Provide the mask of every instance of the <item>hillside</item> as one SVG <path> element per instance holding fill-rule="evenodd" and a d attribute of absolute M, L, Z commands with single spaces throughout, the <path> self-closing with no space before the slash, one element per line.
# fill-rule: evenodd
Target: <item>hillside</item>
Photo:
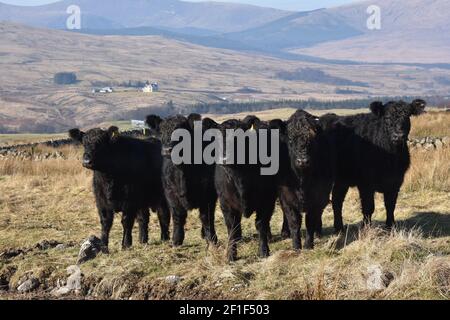
<path fill-rule="evenodd" d="M 345 65 L 319 64 L 284 60 L 220 49 L 213 49 L 157 36 L 134 37 L 130 36 L 96 36 L 60 31 L 27 27 L 13 24 L 0 23 L 0 54 L 0 130 L 7 131 L 34 132 L 62 131 L 73 126 L 88 126 L 111 120 L 130 119 L 140 110 L 139 114 L 150 112 L 163 108 L 170 100 L 178 106 L 212 102 L 292 99 L 332 99 L 365 98 L 369 96 L 388 96 L 448 94 L 448 84 L 444 79 L 450 79 L 450 70 L 437 68 L 431 69 L 411 66 Z M 156 81 L 160 83 L 160 92 L 148 95 L 131 88 L 120 87 L 119 83 L 131 81 Z M 59 86 L 53 84 L 54 74 L 63 71 L 75 71 L 79 81 L 75 85 Z M 111 84 L 117 89 L 116 93 L 104 95 L 90 93 L 97 83 Z"/>
<path fill-rule="evenodd" d="M 71 5 L 76 5 L 80 7 L 82 15 L 82 29 L 105 29 L 128 28 L 147 26 L 156 26 L 179 29 L 188 33 L 194 33 L 198 28 L 218 32 L 229 32 L 247 29 L 263 24 L 289 14 L 289 12 L 285 11 L 248 5 L 214 2 L 206 2 L 198 3 L 174 0 L 70 0 L 65 0 L 53 4 L 31 7 L 14 6 L 0 3 L 0 21 L 23 23 L 32 26 L 44 27 L 58 29 L 65 29 L 68 15 L 65 10 Z"/>
<path fill-rule="evenodd" d="M 450 2 L 445 0 L 412 0 L 408 1 L 394 0 L 378 0 L 376 1 L 364 1 L 356 4 L 329 9 L 327 13 L 337 19 L 342 19 L 350 26 L 359 30 L 362 34 L 344 39 L 337 39 L 310 47 L 290 51 L 297 53 L 311 55 L 324 58 L 343 59 L 358 61 L 373 62 L 446 63 L 450 63 Z M 370 31 L 366 27 L 366 21 L 368 17 L 366 10 L 369 5 L 378 5 L 381 9 L 381 30 Z M 311 19 L 315 20 L 319 14 L 312 14 Z M 323 24 L 319 20 L 317 24 Z"/>
<path fill-rule="evenodd" d="M 305 12 L 291 12 L 254 6 L 219 2 L 199 2 L 193 3 L 175 0 L 135 0 L 131 1 L 119 0 L 111 1 L 65 0 L 53 4 L 35 7 L 23 7 L 0 4 L 0 21 L 18 22 L 29 25 L 64 30 L 67 17 L 66 8 L 73 3 L 81 7 L 82 13 L 82 28 L 79 32 L 90 34 L 117 35 L 160 35 L 173 39 L 210 47 L 257 52 L 285 57 L 287 53 L 294 54 L 291 58 L 311 60 L 309 56 L 335 60 L 346 60 L 383 63 L 450 63 L 450 2 L 446 0 L 383 0 L 354 2 L 348 5 Z M 371 4 L 381 7 L 381 30 L 369 30 L 366 25 L 369 15 L 366 11 Z"/>

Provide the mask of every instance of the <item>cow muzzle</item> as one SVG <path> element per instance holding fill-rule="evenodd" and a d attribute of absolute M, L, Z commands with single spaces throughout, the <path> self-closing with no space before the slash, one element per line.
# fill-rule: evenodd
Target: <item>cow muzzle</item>
<path fill-rule="evenodd" d="M 307 158 L 297 158 L 295 161 L 295 166 L 300 169 L 303 169 L 309 167 L 310 164 L 310 160 Z"/>
<path fill-rule="evenodd" d="M 163 147 L 161 151 L 161 155 L 164 157 L 171 157 L 172 149 L 174 148 L 170 147 Z"/>

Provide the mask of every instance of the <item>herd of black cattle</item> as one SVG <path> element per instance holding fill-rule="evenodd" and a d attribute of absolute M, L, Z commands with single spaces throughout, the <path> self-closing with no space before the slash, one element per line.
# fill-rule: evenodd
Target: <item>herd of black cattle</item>
<path fill-rule="evenodd" d="M 374 192 L 383 193 L 387 216 L 386 225 L 390 229 L 394 223 L 394 212 L 399 191 L 410 162 L 410 158 L 407 141 L 411 125 L 410 117 L 424 112 L 426 104 L 424 100 L 416 100 L 411 103 L 396 101 L 386 103 L 374 102 L 370 105 L 371 113 L 346 116 L 328 114 L 318 118 L 300 109 L 286 121 L 279 120 L 263 121 L 254 116 L 249 116 L 242 120 L 228 120 L 221 124 L 196 114 L 185 117 L 179 115 L 163 119 L 155 115 L 147 117 L 146 122 L 153 134 L 151 138 L 141 139 L 122 136 L 114 126 L 107 130 L 95 129 L 83 132 L 78 129 L 69 130 L 70 137 L 84 145 L 83 166 L 94 171 L 93 186 L 102 229 L 101 240 L 107 253 L 110 230 L 115 212 L 122 212 L 123 237 L 121 246 L 126 249 L 132 245 L 132 228 L 137 218 L 139 226 L 139 241 L 145 244 L 148 240 L 149 210 L 157 211 L 159 219 L 162 240 L 169 240 L 169 226 L 171 218 L 173 222 L 173 246 L 183 245 L 187 212 L 193 209 L 199 209 L 203 238 L 210 243 L 218 243 L 215 228 L 215 210 L 218 199 L 227 227 L 229 240 L 227 256 L 230 261 L 237 259 L 237 245 L 242 236 L 241 219 L 256 213 L 256 226 L 259 236 L 259 255 L 265 257 L 269 255 L 270 221 L 278 198 L 284 214 L 282 236 L 292 238 L 294 249 L 301 250 L 301 214 L 305 212 L 306 228 L 305 248 L 313 249 L 314 237 L 322 232 L 322 212 L 329 203 L 331 193 L 335 231 L 343 231 L 342 206 L 349 187 L 357 187 L 360 195 L 364 224 L 370 224 L 374 208 Z M 203 130 L 214 128 L 222 130 L 230 129 L 255 130 L 257 134 L 262 129 L 279 129 L 280 155 L 280 169 L 275 176 L 260 175 L 260 165 L 240 164 L 187 164 L 175 165 L 169 155 L 174 145 L 171 139 L 172 131 L 182 128 L 192 132 L 194 121 L 202 121 Z"/>

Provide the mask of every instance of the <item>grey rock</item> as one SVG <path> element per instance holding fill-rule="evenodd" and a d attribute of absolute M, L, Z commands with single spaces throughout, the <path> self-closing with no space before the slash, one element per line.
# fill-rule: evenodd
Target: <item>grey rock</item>
<path fill-rule="evenodd" d="M 79 253 L 78 258 L 77 264 L 81 264 L 90 260 L 94 259 L 102 250 L 103 245 L 101 240 L 98 237 L 94 236 L 90 236 L 87 240 L 82 243 Z"/>
<path fill-rule="evenodd" d="M 367 289 L 373 291 L 383 290 L 383 289 L 387 288 L 394 278 L 393 274 L 387 271 L 384 271 L 381 266 L 377 265 L 372 265 L 367 268 L 367 279 L 366 281 Z"/>
<path fill-rule="evenodd" d="M 47 241 L 49 240 L 44 240 L 42 241 L 36 245 L 36 248 L 40 250 L 46 250 L 57 247 L 57 246 L 61 244 L 60 242 L 53 240 Z"/>
<path fill-rule="evenodd" d="M 176 275 L 169 275 L 171 276 L 167 276 L 165 279 L 166 282 L 172 285 L 175 285 L 179 283 L 182 279 L 182 278 Z"/>
<path fill-rule="evenodd" d="M 53 295 L 58 297 L 66 295 L 70 293 L 78 293 L 81 289 L 82 279 L 83 275 L 80 269 L 77 265 L 72 265 L 67 268 L 67 271 L 70 276 L 69 276 L 67 280 L 67 284 L 64 286 L 56 288 L 51 292 L 52 294 Z"/>
<path fill-rule="evenodd" d="M 39 282 L 40 281 L 35 278 L 30 278 L 21 284 L 17 289 L 20 293 L 24 293 L 33 291 L 38 288 L 40 284 Z"/>
<path fill-rule="evenodd" d="M 54 248 L 57 250 L 61 251 L 66 249 L 68 247 L 64 244 L 59 244 Z"/>
<path fill-rule="evenodd" d="M 435 145 L 432 143 L 426 143 L 424 147 L 427 151 L 435 149 Z"/>

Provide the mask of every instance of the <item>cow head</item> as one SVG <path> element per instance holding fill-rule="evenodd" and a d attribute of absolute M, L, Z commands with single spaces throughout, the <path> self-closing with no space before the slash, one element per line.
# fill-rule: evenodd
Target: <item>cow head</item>
<path fill-rule="evenodd" d="M 219 128 L 219 124 L 210 118 L 203 118 L 202 123 L 203 131 L 210 129 L 217 129 Z"/>
<path fill-rule="evenodd" d="M 409 104 L 403 101 L 391 101 L 384 105 L 380 102 L 375 102 L 371 104 L 370 108 L 373 114 L 381 120 L 386 134 L 391 144 L 397 146 L 405 145 L 407 141 L 411 127 L 410 117 L 423 114 L 427 103 L 423 100 L 418 99 Z"/>
<path fill-rule="evenodd" d="M 298 110 L 287 122 L 287 132 L 289 151 L 292 165 L 298 172 L 309 168 L 312 161 L 312 155 L 318 147 L 317 137 L 322 131 L 320 124 L 320 119 L 302 110 Z"/>
<path fill-rule="evenodd" d="M 71 129 L 69 132 L 69 136 L 74 140 L 82 144 L 84 148 L 84 151 L 82 160 L 82 164 L 85 168 L 102 171 L 108 166 L 108 159 L 112 157 L 111 147 L 119 134 L 119 128 L 113 126 L 106 130 L 100 129 L 98 128 L 89 130 L 86 132 L 81 131 L 78 129 Z"/>
<path fill-rule="evenodd" d="M 198 120 L 198 115 L 192 114 L 187 118 L 183 116 L 179 115 L 170 117 L 165 119 L 164 120 L 157 116 L 151 115 L 146 118 L 146 124 L 155 132 L 159 135 L 163 146 L 162 151 L 162 155 L 165 157 L 171 157 L 172 149 L 178 142 L 172 140 L 172 135 L 176 130 L 181 129 L 188 130 L 193 137 L 194 122 Z"/>
<path fill-rule="evenodd" d="M 146 121 L 145 121 L 147 125 L 150 129 L 151 135 L 159 136 L 160 134 L 160 125 L 163 120 L 162 119 L 162 118 L 156 115 L 150 115 L 146 117 Z"/>

